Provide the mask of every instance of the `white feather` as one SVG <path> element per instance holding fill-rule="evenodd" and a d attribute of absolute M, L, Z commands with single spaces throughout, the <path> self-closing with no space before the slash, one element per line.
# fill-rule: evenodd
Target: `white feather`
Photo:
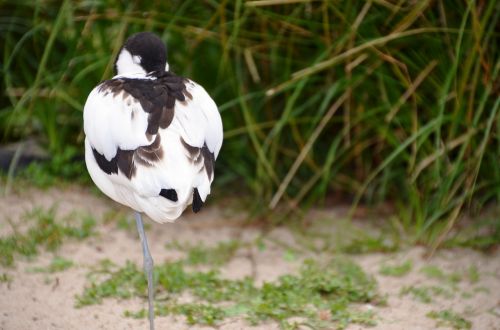
<path fill-rule="evenodd" d="M 222 121 L 216 105 L 203 87 L 190 80 L 187 86 L 188 91 L 192 96 L 192 101 L 186 105 L 180 104 L 176 107 L 176 116 L 183 130 L 182 135 L 187 143 L 194 146 L 202 147 L 205 142 L 210 151 L 217 157 L 221 147 L 223 138 Z M 179 117 L 177 117 L 179 111 Z"/>
<path fill-rule="evenodd" d="M 118 75 L 129 74 L 135 74 L 140 73 L 138 74 L 146 75 L 145 71 L 140 64 L 141 60 L 141 56 L 133 56 L 126 48 L 122 48 L 116 62 L 116 67 Z"/>
<path fill-rule="evenodd" d="M 205 171 L 200 169 L 204 162 L 192 163 L 186 156 L 186 151 L 181 142 L 181 138 L 190 145 L 201 148 L 205 143 L 211 152 L 217 157 L 222 144 L 223 135 L 221 118 L 215 103 L 201 86 L 191 81 L 186 88 L 192 96 L 192 100 L 188 99 L 184 102 L 176 101 L 174 117 L 169 127 L 159 130 L 164 157 L 149 167 L 143 166 L 136 162 L 136 173 L 130 180 L 122 173 L 108 175 L 99 168 L 92 153 L 92 147 L 105 156 L 108 161 L 115 157 L 117 149 L 130 150 L 151 144 L 155 137 L 148 141 L 146 134 L 148 114 L 144 111 L 139 103 L 130 97 L 123 100 L 121 95 L 114 97 L 112 93 L 106 95 L 98 90 L 98 87 L 91 92 L 84 107 L 84 128 L 86 136 L 86 164 L 94 183 L 110 198 L 137 211 L 146 213 L 152 219 L 161 223 L 175 220 L 192 201 L 193 188 L 197 188 L 204 202 L 210 191 L 210 185 L 213 179 L 213 174 L 210 179 Z M 159 195 L 161 189 L 175 189 L 179 201 L 173 202 Z"/>
<path fill-rule="evenodd" d="M 144 146 L 149 145 L 152 141 L 148 140 L 145 133 L 147 128 L 148 120 L 148 114 L 143 111 L 141 104 L 129 96 L 124 101 L 121 94 L 114 97 L 112 93 L 107 94 L 100 92 L 98 85 L 91 93 L 88 98 L 84 108 L 84 130 L 87 137 L 95 149 L 105 156 L 108 161 L 115 157 L 117 149 L 132 150 L 140 146 Z"/>

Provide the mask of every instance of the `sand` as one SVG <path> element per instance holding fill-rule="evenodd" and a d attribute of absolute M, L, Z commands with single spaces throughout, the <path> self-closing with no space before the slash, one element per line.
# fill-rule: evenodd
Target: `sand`
<path fill-rule="evenodd" d="M 424 248 L 414 247 L 393 253 L 374 253 L 350 257 L 368 273 L 376 277 L 381 293 L 387 296 L 387 307 L 365 305 L 358 308 L 375 310 L 378 325 L 370 329 L 440 329 L 434 320 L 425 316 L 432 310 L 450 309 L 471 320 L 473 329 L 500 329 L 500 255 L 498 251 L 488 255 L 467 249 L 440 250 L 430 261 L 424 258 Z M 73 240 L 62 245 L 57 255 L 72 260 L 76 265 L 64 271 L 50 274 L 32 272 L 33 267 L 48 265 L 54 257 L 54 253 L 44 252 L 29 262 L 18 257 L 14 268 L 0 268 L 0 274 L 6 274 L 13 279 L 9 282 L 0 282 L 0 329 L 10 330 L 37 329 L 148 329 L 147 320 L 123 317 L 124 310 L 136 310 L 146 307 L 146 301 L 139 297 L 127 300 L 105 299 L 104 304 L 75 308 L 75 295 L 82 293 L 87 282 L 86 275 L 91 267 L 107 257 L 117 264 L 122 266 L 128 259 L 141 266 L 142 258 L 140 244 L 136 233 L 118 228 L 114 222 L 100 221 L 97 225 L 98 234 L 81 241 Z M 235 211 L 222 210 L 210 207 L 195 215 L 188 213 L 174 224 L 160 225 L 147 220 L 149 228 L 147 232 L 152 254 L 157 263 L 176 260 L 183 257 L 183 252 L 165 248 L 166 244 L 174 240 L 194 244 L 201 242 L 211 245 L 231 239 L 250 241 L 261 235 L 261 229 L 256 226 L 242 226 L 243 215 Z M 23 215 L 37 207 L 48 209 L 56 204 L 58 217 L 73 214 L 79 215 L 88 213 L 101 220 L 105 213 L 118 208 L 116 204 L 86 189 L 74 186 L 44 190 L 32 189 L 14 192 L 5 197 L 0 197 L 0 236 L 9 235 L 12 231 L 11 222 L 23 227 Z M 264 251 L 253 247 L 240 249 L 232 260 L 219 269 L 224 277 L 235 279 L 253 275 L 257 284 L 275 279 L 284 274 L 296 272 L 302 259 L 288 260 L 284 256 L 286 245 L 297 245 L 294 232 L 286 227 L 277 227 L 266 234 L 270 241 L 280 242 L 285 244 L 270 244 Z M 401 288 L 410 286 L 439 285 L 439 280 L 430 279 L 419 270 L 426 265 L 435 265 L 447 272 L 458 272 L 463 274 L 471 267 L 476 267 L 479 275 L 478 281 L 463 280 L 458 283 L 453 297 L 433 297 L 433 303 L 424 303 L 416 300 L 410 295 L 400 295 Z M 156 317 L 157 329 L 215 329 L 208 326 L 189 326 L 183 316 Z M 389 277 L 379 274 L 380 265 L 398 263 L 409 260 L 413 263 L 413 271 L 402 277 Z M 271 322 L 252 327 L 242 318 L 231 318 L 219 323 L 216 329 L 279 329 L 278 325 Z M 340 211 L 333 209 L 312 212 L 310 217 L 320 219 L 324 228 L 334 228 Z M 352 324 L 346 329 L 363 329 L 361 325 Z M 120 209 L 126 215 L 128 210 Z"/>

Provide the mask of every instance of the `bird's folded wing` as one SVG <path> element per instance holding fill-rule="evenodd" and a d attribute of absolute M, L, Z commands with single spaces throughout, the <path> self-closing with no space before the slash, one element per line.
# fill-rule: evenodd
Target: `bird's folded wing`
<path fill-rule="evenodd" d="M 178 76 L 167 75 L 156 80 L 117 78 L 103 82 L 92 91 L 87 100 L 84 111 L 84 129 L 97 163 L 105 173 L 111 175 L 111 179 L 129 187 L 142 195 L 151 196 L 160 194 L 161 189 L 182 189 L 187 195 L 189 188 L 199 186 L 203 201 L 210 190 L 210 184 L 213 178 L 213 166 L 222 144 L 222 122 L 215 103 L 200 85 Z M 188 186 L 178 187 L 184 181 Z M 200 170 L 200 164 L 204 167 L 206 171 Z M 206 179 L 201 175 L 205 172 Z M 181 179 L 182 175 L 189 176 Z"/>
<path fill-rule="evenodd" d="M 92 91 L 87 100 L 84 111 L 84 130 L 93 147 L 109 161 L 116 156 L 118 149 L 125 150 L 131 150 L 154 143 L 154 138 L 160 127 L 167 128 L 173 117 L 173 110 L 176 100 L 184 101 L 186 97 L 183 93 L 185 89 L 185 83 L 183 78 L 175 76 L 169 76 L 165 82 L 160 84 L 150 79 L 134 79 L 118 77 L 103 82 Z"/>
<path fill-rule="evenodd" d="M 221 118 L 215 103 L 202 86 L 199 85 L 192 81 L 188 81 L 186 87 L 187 91 L 191 97 L 185 102 L 177 102 L 175 109 L 174 121 L 173 123 L 186 144 L 193 147 L 202 148 L 206 146 L 210 152 L 214 154 L 214 158 L 217 158 L 219 152 L 222 144 L 223 136 L 223 131 Z"/>

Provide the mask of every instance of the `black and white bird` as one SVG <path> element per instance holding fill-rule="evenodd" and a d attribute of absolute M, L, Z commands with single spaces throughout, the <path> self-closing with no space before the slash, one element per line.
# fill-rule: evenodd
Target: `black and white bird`
<path fill-rule="evenodd" d="M 84 108 L 85 154 L 86 165 L 92 179 L 101 191 L 115 201 L 133 209 L 144 255 L 144 266 L 148 282 L 148 293 L 150 329 L 154 329 L 153 290 L 153 264 L 143 227 L 142 212 L 158 223 L 174 222 L 191 203 L 194 212 L 198 212 L 207 198 L 214 175 L 214 165 L 222 145 L 223 135 L 222 121 L 216 105 L 204 88 L 189 79 L 178 76 L 169 71 L 166 46 L 158 36 L 148 32 L 142 32 L 133 35 L 126 40 L 115 61 L 115 75 L 112 79 L 101 82 L 89 95 Z"/>

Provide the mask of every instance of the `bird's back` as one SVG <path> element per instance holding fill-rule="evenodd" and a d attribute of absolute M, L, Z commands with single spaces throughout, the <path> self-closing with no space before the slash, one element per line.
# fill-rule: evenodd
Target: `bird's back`
<path fill-rule="evenodd" d="M 86 136 L 85 146 L 87 167 L 94 182 L 108 196 L 118 202 L 146 214 L 157 222 L 174 221 L 189 204 L 193 203 L 193 210 L 198 212 L 210 191 L 210 186 L 214 176 L 214 164 L 222 144 L 222 122 L 215 103 L 201 86 L 192 81 L 175 75 L 169 72 L 165 72 L 156 76 L 136 77 L 117 76 L 98 85 L 90 94 L 84 107 L 84 128 Z"/>

